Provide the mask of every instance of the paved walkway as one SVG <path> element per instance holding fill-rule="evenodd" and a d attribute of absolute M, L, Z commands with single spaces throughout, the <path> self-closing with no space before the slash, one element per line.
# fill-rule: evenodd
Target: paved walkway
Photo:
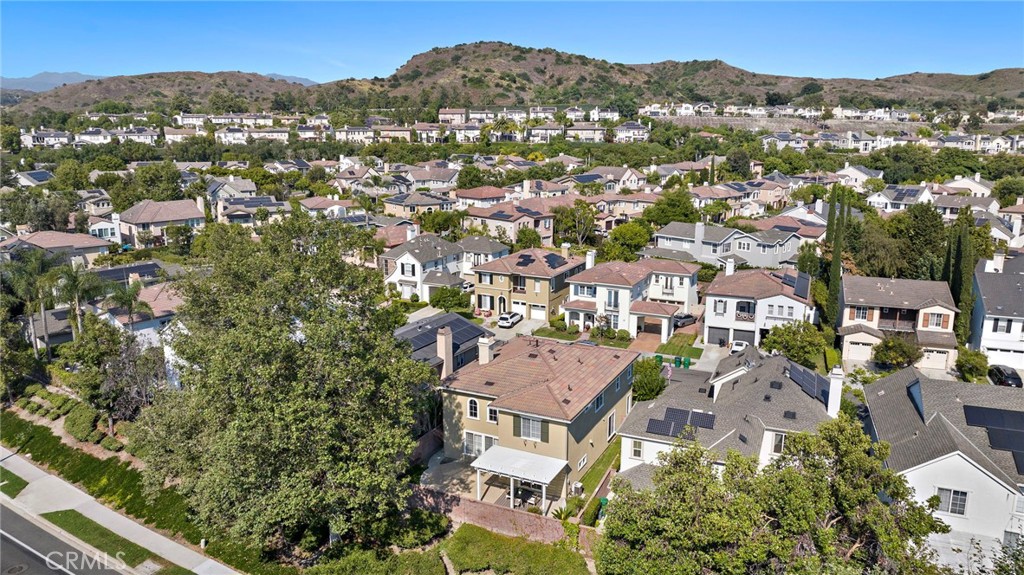
<path fill-rule="evenodd" d="M 12 456 L 8 449 L 0 447 L 0 465 L 28 482 L 28 486 L 20 492 L 13 502 L 19 508 L 33 515 L 63 510 L 75 510 L 115 533 L 151 551 L 157 555 L 198 575 L 238 575 L 235 571 L 156 532 L 106 507 L 84 492 L 69 483 L 38 468 L 19 455 Z"/>
<path fill-rule="evenodd" d="M 427 305 L 427 306 L 417 310 L 409 314 L 408 317 L 407 323 L 409 323 L 430 317 L 442 313 L 442 310 Z"/>

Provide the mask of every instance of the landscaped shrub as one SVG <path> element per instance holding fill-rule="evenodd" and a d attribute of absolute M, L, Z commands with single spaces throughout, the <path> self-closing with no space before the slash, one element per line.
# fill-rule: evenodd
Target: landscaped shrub
<path fill-rule="evenodd" d="M 447 533 L 450 522 L 447 516 L 424 509 L 413 508 L 406 520 L 399 528 L 392 541 L 397 546 L 405 549 L 409 549 L 423 546 Z"/>
<path fill-rule="evenodd" d="M 567 326 L 564 320 L 559 319 L 555 319 L 550 322 L 552 328 L 558 331 L 566 331 Z"/>
<path fill-rule="evenodd" d="M 35 412 L 37 416 L 42 417 L 46 417 L 50 411 L 45 405 L 38 404 L 38 408 Z"/>
<path fill-rule="evenodd" d="M 54 421 L 56 420 L 62 415 L 60 411 L 58 410 L 51 410 L 47 413 L 47 417 L 50 421 Z"/>
<path fill-rule="evenodd" d="M 94 429 L 87 437 L 85 441 L 95 444 L 99 443 L 105 436 L 104 432 L 98 429 Z"/>
<path fill-rule="evenodd" d="M 578 334 L 580 330 L 579 326 L 575 324 L 571 324 L 573 325 L 568 325 L 566 331 L 570 334 Z"/>
<path fill-rule="evenodd" d="M 104 436 L 100 441 L 100 445 L 105 449 L 109 451 L 116 452 L 120 451 L 124 447 L 122 443 L 115 438 L 111 436 Z"/>
<path fill-rule="evenodd" d="M 31 384 L 25 388 L 24 397 L 31 397 L 37 394 L 38 392 L 43 390 L 43 386 L 40 384 Z"/>
<path fill-rule="evenodd" d="M 15 403 L 16 406 L 22 409 L 28 409 L 28 404 L 33 403 L 30 399 L 24 397 L 18 399 Z"/>
<path fill-rule="evenodd" d="M 30 402 L 26 406 L 26 410 L 33 414 L 35 414 L 42 408 L 41 404 L 34 402 Z"/>
<path fill-rule="evenodd" d="M 84 404 L 78 403 L 68 414 L 64 422 L 64 428 L 71 436 L 80 441 L 86 441 L 92 432 L 96 430 L 96 424 L 99 418 L 99 413 L 92 408 Z"/>
<path fill-rule="evenodd" d="M 412 303 L 416 303 L 420 301 L 420 298 L 418 294 L 413 294 L 410 296 L 410 300 Z"/>
<path fill-rule="evenodd" d="M 66 415 L 72 411 L 72 410 L 80 403 L 74 400 L 69 400 L 61 407 L 59 411 L 60 411 L 61 415 Z"/>
<path fill-rule="evenodd" d="M 621 329 L 616 332 L 616 339 L 619 341 L 629 341 L 632 339 L 629 330 Z"/>
<path fill-rule="evenodd" d="M 532 513 L 538 515 L 542 514 L 541 513 L 541 509 L 537 506 L 530 506 L 526 509 L 528 513 Z"/>
<path fill-rule="evenodd" d="M 596 497 L 593 497 L 585 509 L 581 518 L 581 523 L 592 527 L 596 525 L 600 509 L 600 498 Z"/>

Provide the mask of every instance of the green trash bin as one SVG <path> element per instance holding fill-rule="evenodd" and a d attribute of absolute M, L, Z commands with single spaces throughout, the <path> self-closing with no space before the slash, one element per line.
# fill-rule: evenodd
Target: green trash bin
<path fill-rule="evenodd" d="M 684 369 L 689 369 L 691 365 L 691 358 L 689 357 L 685 357 L 683 361 L 683 365 Z"/>
<path fill-rule="evenodd" d="M 656 362 L 660 365 L 663 364 L 663 356 L 661 355 L 655 355 Z"/>
<path fill-rule="evenodd" d="M 681 358 L 677 356 L 677 357 L 674 358 L 674 366 L 677 368 L 681 367 L 682 363 L 682 358 Z"/>
<path fill-rule="evenodd" d="M 599 499 L 600 505 L 598 517 L 599 519 L 603 519 L 605 516 L 607 506 L 609 501 L 607 497 L 603 497 Z"/>

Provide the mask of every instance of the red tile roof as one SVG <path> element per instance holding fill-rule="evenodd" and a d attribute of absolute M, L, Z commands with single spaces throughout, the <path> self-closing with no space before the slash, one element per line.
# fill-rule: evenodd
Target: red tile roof
<path fill-rule="evenodd" d="M 474 266 L 474 271 L 479 271 L 503 274 L 512 274 L 535 277 L 551 278 L 571 269 L 584 263 L 583 259 L 571 255 L 566 259 L 558 253 L 538 248 L 533 248 L 519 251 L 509 255 L 489 262 Z"/>
<path fill-rule="evenodd" d="M 454 195 L 459 198 L 472 199 L 493 199 L 497 198 L 504 199 L 506 196 L 507 190 L 493 186 L 480 186 L 475 188 L 455 190 Z"/>

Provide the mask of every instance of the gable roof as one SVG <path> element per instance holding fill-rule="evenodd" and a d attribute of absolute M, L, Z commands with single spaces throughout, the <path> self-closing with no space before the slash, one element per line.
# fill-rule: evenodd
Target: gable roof
<path fill-rule="evenodd" d="M 204 219 L 205 215 L 192 200 L 155 201 L 146 198 L 120 214 L 120 220 L 132 224 L 157 223 L 188 220 L 193 219 Z"/>
<path fill-rule="evenodd" d="M 494 398 L 490 405 L 495 408 L 564 421 L 572 421 L 640 355 L 636 352 L 604 347 L 574 345 L 528 337 L 519 337 L 496 349 L 494 358 L 486 364 L 475 363 L 465 367 L 448 378 L 443 385 L 448 389 L 472 393 Z"/>
<path fill-rule="evenodd" d="M 394 259 L 410 253 L 418 262 L 428 261 L 462 253 L 461 248 L 456 244 L 448 241 L 434 234 L 424 233 L 391 249 L 380 256 L 386 259 Z"/>
<path fill-rule="evenodd" d="M 40 231 L 25 235 L 15 236 L 9 238 L 0 243 L 0 249 L 6 250 L 21 245 L 27 245 L 46 250 L 75 249 L 84 249 L 111 246 L 110 242 L 88 234 L 72 233 L 53 231 Z"/>
<path fill-rule="evenodd" d="M 733 297 L 744 297 L 758 300 L 780 295 L 805 303 L 810 303 L 810 295 L 800 296 L 795 293 L 795 281 L 784 280 L 786 275 L 762 269 L 736 270 L 731 276 L 723 273 L 718 274 L 705 291 L 706 296 L 711 295 Z"/>
<path fill-rule="evenodd" d="M 985 261 L 979 261 L 975 271 L 975 280 L 978 286 L 978 292 L 977 296 L 982 304 L 987 316 L 1015 318 L 1024 318 L 1024 252 L 1017 251 L 1006 255 L 1001 272 L 985 272 Z"/>
<path fill-rule="evenodd" d="M 668 274 L 691 275 L 700 269 L 699 265 L 670 260 L 648 259 L 642 259 L 636 262 L 611 261 L 599 264 L 572 277 L 569 282 L 578 283 L 592 283 L 605 285 L 632 286 L 646 279 L 655 271 Z"/>
<path fill-rule="evenodd" d="M 498 259 L 475 266 L 473 271 L 506 274 L 513 274 L 534 277 L 551 278 L 585 263 L 582 259 L 571 255 L 567 259 L 557 253 L 538 248 L 533 248 L 520 251 Z"/>
<path fill-rule="evenodd" d="M 954 303 L 948 284 L 940 281 L 897 279 L 857 276 L 847 274 L 842 277 L 843 302 L 847 305 L 863 305 L 877 307 L 888 307 L 904 309 L 918 309 L 938 305 L 955 312 L 958 310 Z"/>
<path fill-rule="evenodd" d="M 455 313 L 451 312 L 426 318 L 412 322 L 395 330 L 394 335 L 396 339 L 408 341 L 412 347 L 412 359 L 425 362 L 433 366 L 440 365 L 444 359 L 437 356 L 437 331 L 443 327 L 450 327 L 452 332 L 453 353 L 457 355 L 476 345 L 479 337 L 491 337 L 493 333 Z"/>
<path fill-rule="evenodd" d="M 135 321 L 137 322 L 168 317 L 174 315 L 179 307 L 183 304 L 183 299 L 168 281 L 141 288 L 138 300 L 149 304 L 153 311 L 152 317 L 149 313 L 139 312 L 135 314 Z M 124 325 L 128 324 L 128 314 L 120 308 L 113 308 L 108 311 L 118 322 Z"/>
<path fill-rule="evenodd" d="M 494 254 L 509 250 L 508 246 L 489 237 L 485 236 L 474 235 L 472 236 L 466 236 L 455 243 L 465 252 Z"/>
<path fill-rule="evenodd" d="M 505 189 L 493 186 L 481 186 L 473 188 L 454 190 L 455 197 L 469 199 L 499 199 L 504 200 L 507 192 Z"/>
<path fill-rule="evenodd" d="M 696 238 L 696 228 L 697 224 L 693 223 L 675 222 L 671 222 L 656 232 L 654 235 L 693 240 Z M 717 243 L 723 241 L 735 233 L 743 233 L 738 230 L 721 226 L 713 225 L 704 225 L 704 231 L 703 240 Z"/>

